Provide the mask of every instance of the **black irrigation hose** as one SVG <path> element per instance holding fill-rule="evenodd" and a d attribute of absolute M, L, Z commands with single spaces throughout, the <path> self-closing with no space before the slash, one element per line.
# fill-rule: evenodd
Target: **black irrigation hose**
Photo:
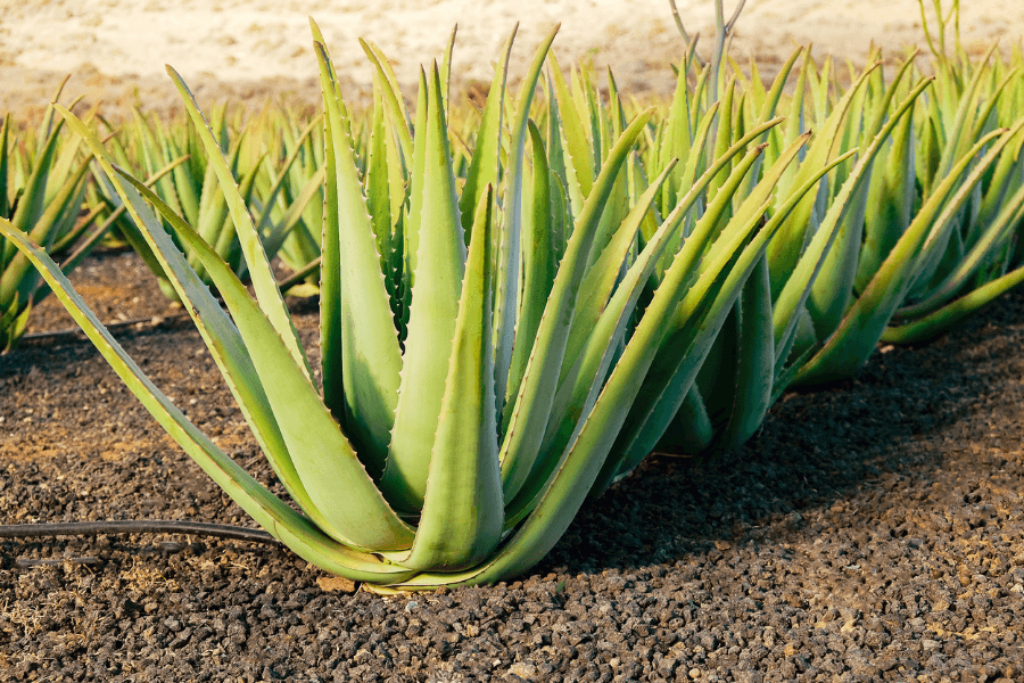
<path fill-rule="evenodd" d="M 31 538 L 49 536 L 87 536 L 125 534 L 162 533 L 195 535 L 224 538 L 254 543 L 277 544 L 277 540 L 267 532 L 261 530 L 225 525 L 196 522 L 184 520 L 131 520 L 127 521 L 103 521 L 9 525 L 0 525 L 0 538 Z"/>

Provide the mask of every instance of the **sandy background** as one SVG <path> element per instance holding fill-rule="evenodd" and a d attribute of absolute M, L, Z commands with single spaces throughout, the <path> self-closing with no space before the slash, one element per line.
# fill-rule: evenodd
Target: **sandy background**
<path fill-rule="evenodd" d="M 669 63 L 677 61 L 683 45 L 666 0 L 179 0 L 173 4 L 151 0 L 0 0 L 0 108 L 22 112 L 44 105 L 65 73 L 73 74 L 67 93 L 105 101 L 109 111 L 141 99 L 150 108 L 176 108 L 176 98 L 163 71 L 166 62 L 178 69 L 202 99 L 241 99 L 255 106 L 281 95 L 312 102 L 319 98 L 307 16 L 313 15 L 323 28 L 339 72 L 357 91 L 369 81 L 371 71 L 356 38 L 365 37 L 377 43 L 392 59 L 400 80 L 414 83 L 418 65 L 439 56 L 455 23 L 458 27 L 454 72 L 459 83 L 491 79 L 491 62 L 516 21 L 521 22 L 512 64 L 513 75 L 523 71 L 539 39 L 557 23 L 562 25 L 554 47 L 562 62 L 591 57 L 599 66 L 611 65 L 621 86 L 630 93 L 667 92 L 673 84 Z M 924 43 L 917 0 L 749 0 L 738 25 L 732 54 L 741 59 L 753 54 L 769 71 L 799 44 L 814 43 L 818 59 L 829 53 L 862 61 L 872 40 L 896 57 L 909 45 Z M 963 41 L 969 50 L 980 51 L 997 39 L 1005 48 L 1024 40 L 1024 0 L 962 0 L 961 26 Z M 703 48 L 709 48 L 713 27 L 713 0 L 676 0 L 687 29 L 704 35 Z M 726 12 L 731 12 L 736 0 L 726 0 Z"/>

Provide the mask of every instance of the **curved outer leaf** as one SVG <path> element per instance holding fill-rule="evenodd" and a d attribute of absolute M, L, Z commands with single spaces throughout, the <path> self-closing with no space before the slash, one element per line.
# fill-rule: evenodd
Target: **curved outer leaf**
<path fill-rule="evenodd" d="M 359 581 L 397 582 L 410 577 L 414 572 L 391 564 L 374 555 L 351 550 L 333 540 L 284 503 L 227 456 L 202 434 L 144 374 L 87 307 L 58 268 L 41 249 L 4 219 L 0 219 L 0 234 L 13 241 L 41 272 L 57 297 L 126 385 L 168 433 L 207 473 L 236 502 L 263 527 L 304 559 L 325 569 Z"/>
<path fill-rule="evenodd" d="M 200 261 L 224 298 L 258 377 L 244 378 L 247 383 L 259 382 L 272 389 L 265 393 L 269 407 L 278 424 L 292 462 L 313 508 L 304 510 L 318 517 L 318 525 L 338 541 L 357 548 L 382 550 L 406 548 L 412 542 L 413 533 L 387 505 L 341 430 L 322 401 L 316 388 L 295 361 L 263 312 L 237 277 L 208 244 L 155 195 L 135 180 L 128 180 L 170 220 L 177 235 Z"/>
<path fill-rule="evenodd" d="M 227 203 L 260 306 L 284 341 L 290 353 L 309 378 L 311 373 L 291 318 L 275 280 L 266 255 L 250 215 L 221 149 L 192 94 L 180 76 L 172 67 L 167 66 L 168 72 L 179 91 L 198 134 L 207 152 L 208 162 L 213 168 Z"/>
<path fill-rule="evenodd" d="M 984 285 L 930 313 L 909 323 L 886 327 L 880 340 L 887 343 L 912 344 L 928 341 L 950 330 L 963 320 L 969 317 L 1001 295 L 1024 282 L 1024 267 L 1020 267 Z"/>
<path fill-rule="evenodd" d="M 186 261 L 138 192 L 165 212 L 183 234 L 194 236 L 194 232 L 157 196 L 136 179 L 127 177 L 132 185 L 125 186 L 112 166 L 110 158 L 95 135 L 70 112 L 58 106 L 58 111 L 75 131 L 87 141 L 138 226 L 143 226 L 143 232 L 163 270 L 167 274 L 197 326 L 249 425 L 277 474 L 292 496 L 319 526 L 327 527 L 330 523 L 320 512 L 299 474 L 283 433 L 287 427 L 279 424 L 252 357 L 239 331 Z M 208 260 L 220 272 L 227 268 L 215 255 Z M 267 347 L 272 351 L 275 343 L 284 343 L 273 333 Z M 411 533 L 396 547 L 409 546 Z M 195 242 L 209 252 L 211 248 L 196 237 Z M 224 277 L 225 286 L 232 285 L 232 277 Z M 244 300 L 254 309 L 254 304 L 245 293 Z M 359 488 L 358 476 L 352 483 Z"/>

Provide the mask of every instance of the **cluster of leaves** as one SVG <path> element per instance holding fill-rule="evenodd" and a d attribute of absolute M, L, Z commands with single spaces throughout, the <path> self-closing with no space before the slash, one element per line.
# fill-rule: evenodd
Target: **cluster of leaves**
<path fill-rule="evenodd" d="M 374 44 L 363 43 L 374 70 L 373 104 L 358 117 L 344 103 L 322 35 L 312 26 L 325 103 L 322 116 L 303 128 L 281 114 L 233 127 L 219 111 L 208 122 L 181 78 L 171 70 L 189 116 L 176 135 L 142 115 L 106 143 L 87 119 L 55 107 L 95 159 L 97 181 L 73 200 L 118 230 L 191 313 L 254 435 L 297 509 L 279 499 L 219 450 L 141 372 L 75 293 L 37 234 L 14 221 L 0 220 L 5 249 L 32 264 L 130 388 L 185 450 L 259 523 L 309 562 L 368 584 L 406 590 L 496 581 L 529 569 L 554 545 L 587 497 L 599 494 L 659 445 L 699 453 L 734 447 L 750 437 L 785 387 L 846 377 L 862 365 L 880 340 L 915 341 L 935 336 L 1024 278 L 1024 164 L 1023 57 L 992 52 L 980 61 L 937 54 L 927 77 L 913 54 L 887 79 L 877 54 L 843 86 L 831 61 L 818 68 L 803 50 L 795 52 L 770 86 L 720 56 L 702 68 L 692 45 L 679 66 L 677 90 L 667 106 L 644 109 L 622 98 L 610 73 L 606 95 L 588 68 L 563 72 L 550 50 L 554 32 L 542 42 L 517 93 L 506 86 L 512 36 L 504 45 L 486 101 L 479 112 L 451 106 L 448 89 L 452 43 L 441 62 L 422 70 L 415 105 L 408 109 L 388 60 Z M 292 284 L 321 296 L 321 388 L 306 357 L 270 263 L 276 254 L 300 272 Z"/>

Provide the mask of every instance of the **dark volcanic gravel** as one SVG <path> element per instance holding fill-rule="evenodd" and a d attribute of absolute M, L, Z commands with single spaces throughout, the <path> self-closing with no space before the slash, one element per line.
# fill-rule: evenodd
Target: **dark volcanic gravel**
<path fill-rule="evenodd" d="M 823 681 L 1024 681 L 1024 464 L 1020 415 L 1024 397 L 1024 295 L 1011 295 L 949 337 L 913 350 L 886 348 L 852 381 L 818 391 L 785 395 L 753 442 L 734 456 L 705 465 L 657 454 L 600 500 L 586 505 L 553 553 L 520 580 L 489 587 L 394 598 L 325 590 L 324 575 L 280 548 L 178 535 L 10 540 L 0 541 L 0 681 Z M 0 360 L 0 523 L 159 518 L 252 524 L 155 425 L 88 343 L 72 337 L 32 340 Z M 228 452 L 268 482 L 271 475 L 191 325 L 130 326 L 118 335 L 146 371 Z M 130 319 L 173 314 L 132 256 L 104 255 L 74 276 L 77 283 L 127 281 L 139 291 L 114 309 Z M 68 328 L 50 300 L 37 311 L 35 330 Z M 298 320 L 308 341 L 316 337 L 316 314 L 307 311 Z"/>

